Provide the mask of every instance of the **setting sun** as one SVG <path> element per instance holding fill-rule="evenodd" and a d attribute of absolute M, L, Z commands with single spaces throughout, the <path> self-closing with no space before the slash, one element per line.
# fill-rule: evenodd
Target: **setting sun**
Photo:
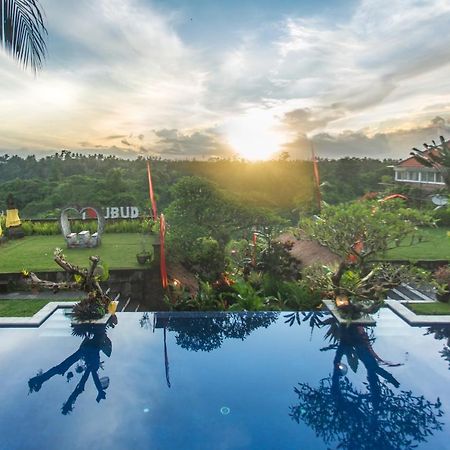
<path fill-rule="evenodd" d="M 281 132 L 276 129 L 276 123 L 273 116 L 265 111 L 249 111 L 244 115 L 229 122 L 225 128 L 225 134 L 230 145 L 242 158 L 253 161 L 270 159 L 279 151 L 285 139 Z"/>

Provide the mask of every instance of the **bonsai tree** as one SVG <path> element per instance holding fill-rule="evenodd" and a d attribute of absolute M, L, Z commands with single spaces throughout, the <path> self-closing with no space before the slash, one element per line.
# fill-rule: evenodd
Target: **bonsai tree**
<path fill-rule="evenodd" d="M 108 305 L 112 300 L 102 289 L 99 282 L 104 281 L 108 278 L 108 272 L 106 266 L 100 266 L 100 258 L 97 256 L 89 256 L 90 264 L 89 268 L 81 268 L 68 262 L 61 249 L 57 248 L 54 253 L 54 259 L 57 264 L 64 269 L 66 273 L 70 275 L 73 281 L 57 282 L 53 282 L 41 279 L 32 272 L 23 271 L 23 275 L 27 283 L 33 286 L 41 287 L 52 290 L 55 293 L 61 290 L 79 290 L 85 292 L 86 296 L 78 303 L 73 307 L 73 313 L 76 319 L 81 320 L 93 320 L 102 318 L 108 310 Z"/>
<path fill-rule="evenodd" d="M 337 267 L 315 267 L 304 270 L 303 277 L 310 282 L 314 289 L 320 289 L 325 297 L 335 299 L 338 307 L 351 318 L 363 313 L 374 313 L 381 305 L 388 290 L 404 282 L 426 278 L 426 273 L 415 268 L 384 263 L 373 263 L 373 259 L 381 256 L 389 249 L 402 246 L 409 246 L 421 241 L 419 226 L 433 226 L 434 222 L 431 216 L 423 212 L 404 207 L 402 200 L 392 200 L 388 202 L 358 202 L 324 208 L 320 217 L 308 218 L 300 221 L 300 230 L 307 236 L 325 246 L 342 259 Z"/>

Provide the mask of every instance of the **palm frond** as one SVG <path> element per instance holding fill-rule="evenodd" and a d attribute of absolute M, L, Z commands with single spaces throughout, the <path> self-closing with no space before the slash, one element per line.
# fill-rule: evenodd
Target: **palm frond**
<path fill-rule="evenodd" d="M 433 167 L 433 163 L 430 161 L 428 157 L 425 157 L 418 153 L 411 152 L 410 155 L 414 157 L 414 159 L 423 165 L 427 167 Z"/>
<path fill-rule="evenodd" d="M 25 67 L 29 67 L 35 72 L 41 69 L 47 51 L 45 38 L 47 33 L 41 8 L 38 0 L 0 0 L 0 32 L 1 46 L 5 49 L 21 64 Z"/>

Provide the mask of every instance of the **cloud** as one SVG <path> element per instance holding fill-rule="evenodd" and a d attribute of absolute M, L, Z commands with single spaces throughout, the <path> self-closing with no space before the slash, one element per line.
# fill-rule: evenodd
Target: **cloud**
<path fill-rule="evenodd" d="M 104 140 L 111 140 L 122 139 L 127 137 L 127 135 L 111 135 L 106 137 L 105 136 Z"/>
<path fill-rule="evenodd" d="M 36 79 L 20 69 L 7 56 L 0 55 L 0 107 L 8 112 L 8 120 L 0 122 L 0 132 L 20 147 L 25 139 L 36 148 L 74 146 L 80 141 L 101 141 L 129 135 L 131 130 L 144 130 L 150 127 L 187 126 L 205 118 L 196 104 L 202 90 L 203 70 L 198 67 L 195 52 L 180 40 L 171 23 L 171 19 L 156 12 L 147 3 L 137 0 L 100 0 L 96 2 L 85 0 L 76 1 L 46 0 L 42 3 L 46 12 L 50 38 L 48 63 Z M 17 134 L 21 137 L 16 140 L 13 134 Z"/>
<path fill-rule="evenodd" d="M 158 139 L 154 146 L 155 151 L 163 155 L 167 155 L 177 157 L 208 157 L 212 156 L 227 157 L 232 156 L 233 150 L 225 144 L 222 137 L 214 129 L 208 129 L 200 131 L 196 131 L 190 134 L 185 134 L 175 129 L 163 129 L 159 130 L 153 130 Z"/>
<path fill-rule="evenodd" d="M 318 156 L 328 158 L 339 158 L 345 156 L 355 157 L 388 158 L 398 159 L 406 158 L 413 147 L 421 147 L 424 142 L 429 143 L 439 135 L 450 136 L 450 122 L 441 117 L 434 117 L 427 125 L 406 129 L 400 129 L 370 134 L 363 130 L 357 131 L 344 131 L 338 134 L 332 134 L 324 132 L 315 135 L 309 140 L 303 135 L 299 135 L 295 140 L 285 145 L 284 150 L 288 151 L 292 157 L 301 158 L 310 157 L 312 144 Z"/>
<path fill-rule="evenodd" d="M 233 33 L 233 38 L 210 42 L 188 41 L 180 29 L 179 12 L 167 6 L 164 10 L 145 0 L 78 0 L 42 0 L 49 28 L 49 56 L 45 68 L 36 79 L 0 53 L 0 109 L 7 112 L 0 122 L 0 147 L 11 149 L 26 149 L 40 153 L 49 153 L 62 148 L 82 149 L 97 148 L 133 155 L 145 153 L 185 157 L 203 155 L 228 155 L 234 151 L 225 142 L 234 142 L 231 130 L 244 129 L 249 117 L 265 117 L 263 126 L 278 134 L 274 150 L 290 149 L 300 156 L 312 138 L 324 155 L 344 154 L 401 155 L 412 139 L 434 137 L 428 122 L 438 115 L 446 121 L 450 114 L 450 49 L 444 32 L 450 24 L 450 2 L 446 0 L 391 0 L 362 0 L 354 2 L 349 13 L 334 17 L 321 8 L 300 17 L 278 10 L 272 21 L 264 20 L 258 26 L 233 28 L 233 23 L 223 27 Z M 224 3 L 224 9 L 236 6 Z"/>

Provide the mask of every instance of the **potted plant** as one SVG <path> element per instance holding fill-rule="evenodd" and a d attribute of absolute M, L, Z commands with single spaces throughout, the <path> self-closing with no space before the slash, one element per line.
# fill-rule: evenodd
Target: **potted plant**
<path fill-rule="evenodd" d="M 41 287 L 51 290 L 55 293 L 61 290 L 79 290 L 85 292 L 84 298 L 73 307 L 74 323 L 87 323 L 98 322 L 100 320 L 106 321 L 110 317 L 109 310 L 115 312 L 115 303 L 103 290 L 100 285 L 100 281 L 105 281 L 110 276 L 107 267 L 100 265 L 100 258 L 97 256 L 89 256 L 90 266 L 87 268 L 82 268 L 68 262 L 61 249 L 57 248 L 54 253 L 54 261 L 71 276 L 72 281 L 56 282 L 52 282 L 38 278 L 33 272 L 28 272 L 24 270 L 22 274 L 26 282 L 32 287 Z"/>
<path fill-rule="evenodd" d="M 153 255 L 153 253 L 149 251 L 147 246 L 146 245 L 146 237 L 143 233 L 141 241 L 141 247 L 140 251 L 136 254 L 136 258 L 138 263 L 143 265 L 144 264 L 151 262 Z"/>
<path fill-rule="evenodd" d="M 144 219 L 142 223 L 141 235 L 140 250 L 136 255 L 137 260 L 140 265 L 143 265 L 151 261 L 152 257 L 152 253 L 147 249 L 146 242 L 148 239 L 148 233 L 153 233 L 154 222 L 150 219 Z"/>
<path fill-rule="evenodd" d="M 447 266 L 442 266 L 435 270 L 433 274 L 434 282 L 436 289 L 436 297 L 438 301 L 445 302 L 450 302 L 450 268 L 447 264 Z"/>

